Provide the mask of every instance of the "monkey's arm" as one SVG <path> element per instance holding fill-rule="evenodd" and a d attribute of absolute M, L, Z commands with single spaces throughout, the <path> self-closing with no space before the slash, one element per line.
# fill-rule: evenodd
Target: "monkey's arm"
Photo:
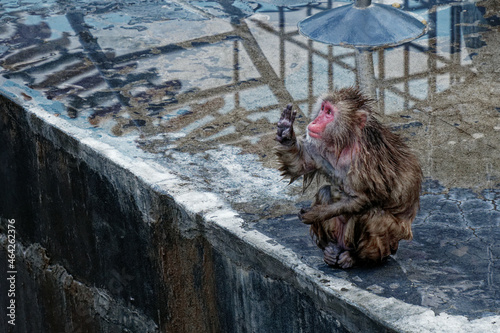
<path fill-rule="evenodd" d="M 316 164 L 305 147 L 302 138 L 297 139 L 294 132 L 293 125 L 296 115 L 296 111 L 292 111 L 292 104 L 288 104 L 286 108 L 283 111 L 277 126 L 277 132 L 276 139 L 280 144 L 276 149 L 276 153 L 281 163 L 280 171 L 282 171 L 282 175 L 290 178 L 292 182 L 301 176 L 317 169 Z"/>
<path fill-rule="evenodd" d="M 281 165 L 279 169 L 282 173 L 283 176 L 290 178 L 291 183 L 301 176 L 315 171 L 317 168 L 316 164 L 311 157 L 300 138 L 290 145 L 279 145 L 276 149 L 276 153 L 279 159 Z"/>
<path fill-rule="evenodd" d="M 321 222 L 334 217 L 347 214 L 357 214 L 367 210 L 372 206 L 371 202 L 368 197 L 362 194 L 353 196 L 343 193 L 341 199 L 333 204 L 325 205 L 317 205 L 312 207 L 309 211 L 301 212 L 299 216 L 303 223 L 310 224 L 317 222 Z"/>

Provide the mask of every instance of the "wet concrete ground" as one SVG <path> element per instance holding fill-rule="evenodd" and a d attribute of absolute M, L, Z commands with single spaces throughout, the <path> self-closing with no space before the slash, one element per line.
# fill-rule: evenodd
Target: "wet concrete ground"
<path fill-rule="evenodd" d="M 113 1 L 99 2 L 54 0 L 41 2 L 2 1 L 0 9 L 0 59 L 3 93 L 24 90 L 19 98 L 43 107 L 50 113 L 129 156 L 159 164 L 202 191 L 213 192 L 236 210 L 245 221 L 245 228 L 258 230 L 299 254 L 304 262 L 327 274 L 343 278 L 375 294 L 426 307 L 435 311 L 474 319 L 500 314 L 500 231 L 500 55 L 500 24 L 498 2 L 404 1 L 401 6 L 429 22 L 429 31 L 424 37 L 403 46 L 373 52 L 379 118 L 407 141 L 421 161 L 426 180 L 422 189 L 421 210 L 414 224 L 414 241 L 401 243 L 397 254 L 380 268 L 341 270 L 329 268 L 322 261 L 320 251 L 313 245 L 306 228 L 296 219 L 296 211 L 310 203 L 313 192 L 301 194 L 301 183 L 289 186 L 279 177 L 273 152 L 275 124 L 284 105 L 293 102 L 300 111 L 297 124 L 303 131 L 316 97 L 331 88 L 349 86 L 358 83 L 353 49 L 327 46 L 307 40 L 297 32 L 297 22 L 316 12 L 345 3 L 325 2 L 293 7 L 277 7 L 267 3 L 231 1 Z"/>

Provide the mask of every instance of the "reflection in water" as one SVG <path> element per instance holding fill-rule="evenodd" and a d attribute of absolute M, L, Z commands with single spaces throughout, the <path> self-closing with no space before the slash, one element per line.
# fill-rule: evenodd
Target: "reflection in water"
<path fill-rule="evenodd" d="M 149 3 L 139 9 L 135 4 L 120 3 L 87 5 L 85 1 L 75 8 L 58 5 L 50 11 L 35 6 L 28 11 L 11 9 L 0 12 L 2 22 L 0 58 L 4 76 L 43 91 L 48 98 L 64 101 L 70 118 L 86 119 L 90 125 L 107 128 L 116 136 L 139 132 L 138 144 L 147 151 L 163 153 L 166 147 L 202 152 L 213 144 L 224 143 L 241 146 L 246 150 L 266 157 L 273 144 L 274 125 L 283 106 L 293 101 L 301 110 L 298 120 L 299 125 L 306 123 L 316 98 L 326 90 L 366 82 L 354 49 L 334 47 L 307 40 L 298 33 L 296 23 L 312 14 L 346 4 L 342 2 L 313 3 L 296 7 L 271 6 L 261 3 L 185 1 L 182 5 L 159 6 Z M 405 1 L 401 6 L 428 21 L 430 29 L 426 36 L 403 46 L 375 51 L 373 57 L 362 63 L 370 65 L 369 91 L 378 98 L 378 111 L 401 129 L 406 136 L 424 136 L 426 121 L 421 114 L 408 113 L 408 109 L 431 114 L 436 100 L 475 75 L 474 56 L 484 42 L 478 34 L 498 23 L 496 18 L 483 18 L 484 9 L 472 3 L 457 3 L 449 1 Z M 444 119 L 454 130 L 468 124 Z M 404 118 L 398 117 L 404 111 Z"/>
<path fill-rule="evenodd" d="M 344 3 L 330 1 L 289 8 L 235 1 L 207 2 L 186 0 L 180 4 L 124 1 L 103 2 L 73 1 L 66 7 L 59 1 L 46 1 L 44 7 L 17 4 L 0 7 L 0 74 L 43 92 L 48 99 L 63 101 L 68 114 L 60 114 L 76 126 L 94 128 L 103 134 L 126 137 L 143 149 L 169 161 L 179 159 L 168 168 L 206 175 L 207 186 L 223 188 L 237 205 L 245 205 L 245 213 L 253 210 L 258 220 L 266 223 L 265 227 L 277 227 L 268 232 L 278 238 L 276 230 L 284 228 L 281 217 L 272 222 L 261 219 L 262 214 L 278 214 L 280 203 L 258 197 L 261 193 L 248 185 L 263 179 L 275 181 L 264 167 L 257 176 L 251 166 L 244 172 L 230 166 L 252 165 L 255 157 L 249 154 L 235 157 L 240 150 L 232 148 L 229 158 L 223 149 L 209 149 L 223 144 L 237 146 L 244 152 L 258 154 L 266 166 L 273 164 L 272 152 L 275 124 L 283 107 L 293 101 L 300 110 L 297 120 L 299 130 L 305 126 L 316 98 L 327 90 L 362 83 L 355 50 L 316 43 L 299 35 L 295 24 L 308 16 Z M 499 307 L 489 291 L 494 291 L 496 267 L 492 258 L 498 254 L 498 246 L 482 244 L 498 220 L 499 184 L 500 83 L 490 82 L 487 74 L 498 69 L 498 45 L 491 36 L 491 27 L 499 23 L 496 17 L 483 18 L 485 10 L 472 3 L 422 0 L 403 2 L 402 6 L 428 21 L 431 28 L 423 38 L 396 48 L 376 50 L 368 61 L 373 72 L 372 93 L 378 97 L 378 114 L 391 128 L 408 140 L 421 159 L 426 175 L 446 186 L 437 188 L 430 180 L 423 187 L 422 214 L 416 224 L 419 229 L 412 244 L 397 253 L 409 267 L 392 264 L 388 269 L 396 276 L 407 274 L 399 283 L 372 285 L 376 272 L 351 271 L 349 278 L 360 285 L 389 297 L 415 280 L 419 289 L 407 295 L 405 300 L 447 310 L 456 303 L 447 301 L 466 294 L 476 302 L 479 283 L 484 283 L 480 297 L 492 310 Z M 459 274 L 452 269 L 469 265 L 471 258 L 478 262 L 477 280 L 459 285 L 454 280 Z M 444 232 L 461 232 L 450 244 L 440 244 Z M 182 151 L 194 152 L 201 163 L 184 162 Z M 297 249 L 304 250 L 304 232 L 299 231 Z M 457 187 L 474 188 L 477 192 L 457 193 Z M 265 199 L 264 206 L 246 204 Z M 461 301 L 460 313 L 470 311 Z M 491 224 L 483 229 L 473 223 Z M 446 263 L 433 259 L 447 256 Z M 281 191 L 277 186 L 265 191 Z M 487 282 L 476 281 L 487 275 Z M 248 159 L 238 165 L 238 158 Z M 482 204 L 492 205 L 485 211 Z"/>
<path fill-rule="evenodd" d="M 130 100 L 121 91 L 126 86 L 130 89 L 139 81 L 147 82 L 151 89 L 155 89 L 154 81 L 159 78 L 158 69 L 153 67 L 137 74 L 138 62 L 155 58 L 169 58 L 168 55 L 188 50 L 200 50 L 233 38 L 233 82 L 247 88 L 240 80 L 240 49 L 246 51 L 257 70 L 255 78 L 260 78 L 261 84 L 269 84 L 281 103 L 290 102 L 281 98 L 277 90 L 290 90 L 270 82 L 273 78 L 279 81 L 287 80 L 286 68 L 292 68 L 294 64 L 288 64 L 285 55 L 285 45 L 302 49 L 308 62 L 308 73 L 301 80 L 308 82 L 309 91 L 306 99 L 295 98 L 297 104 L 308 103 L 318 94 L 313 87 L 322 86 L 330 90 L 333 86 L 334 72 L 338 69 L 340 77 L 356 72 L 353 60 L 354 52 L 340 48 L 327 47 L 299 38 L 295 25 L 298 19 L 332 7 L 333 3 L 308 5 L 291 11 L 283 7 L 277 7 L 277 12 L 269 14 L 269 23 L 256 16 L 231 27 L 232 31 L 189 40 L 179 43 L 160 45 L 119 55 L 112 54 L 114 45 L 101 45 L 100 39 L 94 36 L 90 25 L 86 23 L 83 13 L 71 12 L 64 15 L 72 30 L 63 32 L 63 37 L 50 40 L 51 31 L 47 22 L 43 21 L 36 25 L 25 25 L 21 16 L 2 38 L 10 47 L 2 54 L 4 71 L 11 78 L 19 77 L 36 88 L 46 90 L 49 98 L 78 95 L 85 100 L 70 102 L 76 110 L 102 105 L 102 99 L 115 97 L 117 102 L 123 107 L 130 107 Z M 436 62 L 441 61 L 449 65 L 463 65 L 461 55 L 449 59 L 442 51 L 436 51 L 436 38 L 442 24 L 448 24 L 449 53 L 462 53 L 461 42 L 464 36 L 468 47 L 478 47 L 478 37 L 469 37 L 482 29 L 479 24 L 469 24 L 483 18 L 473 4 L 447 6 L 444 16 L 438 22 L 439 6 L 428 15 L 433 28 L 429 32 L 428 45 L 412 43 L 398 49 L 398 55 L 403 57 L 404 65 L 397 78 L 386 79 L 386 64 L 389 57 L 393 63 L 395 50 L 383 50 L 378 53 L 377 85 L 380 96 L 385 96 L 386 89 L 394 93 L 405 107 L 436 92 Z M 260 70 L 275 69 L 270 67 L 272 60 L 265 56 L 264 46 L 259 50 L 261 39 L 277 37 L 279 48 L 279 68 L 277 76 Z M 424 57 L 428 65 L 425 72 L 410 76 L 409 50 L 419 51 L 412 55 Z M 428 75 L 429 85 L 426 96 L 416 96 L 409 91 L 411 80 Z M 429 8 L 429 3 L 415 3 L 406 1 L 403 6 L 411 10 L 421 11 Z M 204 97 L 226 91 L 225 87 L 199 94 Z M 115 7 L 109 6 L 96 11 L 101 15 L 105 12 L 112 12 Z M 325 66 L 327 75 L 323 77 L 317 70 Z M 393 87 L 400 82 L 404 83 L 403 91 Z M 111 16 L 107 30 L 112 30 L 114 23 Z M 261 31 L 250 31 L 248 22 Z M 92 93 L 92 89 L 102 84 L 103 88 Z M 432 56 L 422 52 L 431 50 L 436 54 Z M 252 33 L 263 37 L 258 40 L 253 38 Z M 314 62 L 327 61 L 326 66 Z M 197 10 L 202 10 L 210 6 L 205 5 Z M 78 36 L 78 41 L 68 36 Z M 77 76 L 79 80 L 69 84 Z M 257 45 L 257 50 L 248 50 Z M 249 36 L 242 36 L 246 32 L 250 32 Z M 339 50 L 334 57 L 334 49 Z M 344 3 L 335 3 L 337 7 Z M 386 108 L 382 102 L 382 111 Z M 236 96 L 240 89 L 235 89 Z M 241 12 L 240 18 L 246 14 Z M 172 67 L 177 64 L 173 60 Z M 441 73 L 447 72 L 440 68 Z"/>

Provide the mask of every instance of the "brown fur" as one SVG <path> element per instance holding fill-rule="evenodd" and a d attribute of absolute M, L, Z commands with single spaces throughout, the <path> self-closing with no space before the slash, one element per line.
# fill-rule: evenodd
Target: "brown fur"
<path fill-rule="evenodd" d="M 419 198 L 422 173 L 417 159 L 397 135 L 392 133 L 374 117 L 370 100 L 366 98 L 354 87 L 337 91 L 330 95 L 324 96 L 321 100 L 328 101 L 337 108 L 336 118 L 327 125 L 320 140 L 306 137 L 296 138 L 293 131 L 294 112 L 290 117 L 291 107 L 286 108 L 278 125 L 277 141 L 281 143 L 277 148 L 277 154 L 280 161 L 282 174 L 293 181 L 304 175 L 304 186 L 309 186 L 313 178 L 322 175 L 332 185 L 320 189 L 310 210 L 301 212 L 300 216 L 303 222 L 311 225 L 311 232 L 315 237 L 318 245 L 325 253 L 325 261 L 331 265 L 346 268 L 356 264 L 377 264 L 397 251 L 399 240 L 412 238 L 411 226 L 419 207 Z"/>

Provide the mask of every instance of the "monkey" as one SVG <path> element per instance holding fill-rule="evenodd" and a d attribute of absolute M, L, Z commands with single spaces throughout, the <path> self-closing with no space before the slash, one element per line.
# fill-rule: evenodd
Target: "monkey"
<path fill-rule="evenodd" d="M 401 239 L 411 240 L 413 236 L 411 226 L 419 209 L 420 191 L 423 174 L 418 160 L 401 138 L 378 121 L 373 110 L 374 100 L 363 95 L 356 86 L 333 91 L 318 98 L 305 134 L 297 139 L 293 126 L 297 113 L 290 104 L 284 109 L 277 124 L 276 151 L 282 176 L 289 178 L 291 183 L 303 176 L 303 191 L 311 185 L 313 179 L 322 180 L 327 183 L 318 190 L 310 208 L 301 210 L 298 215 L 303 223 L 310 225 L 310 231 L 318 246 L 323 252 L 323 260 L 327 265 L 344 269 L 354 266 L 371 266 L 383 263 L 389 255 L 396 253 Z"/>

